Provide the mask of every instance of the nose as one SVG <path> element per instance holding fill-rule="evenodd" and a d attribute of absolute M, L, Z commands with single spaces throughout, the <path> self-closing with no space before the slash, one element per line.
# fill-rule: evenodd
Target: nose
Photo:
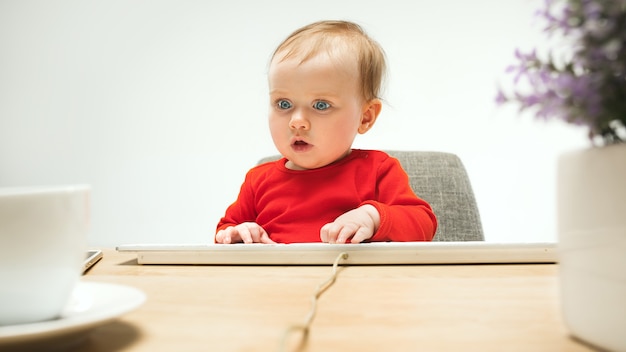
<path fill-rule="evenodd" d="M 291 116 L 291 118 L 289 122 L 289 127 L 292 129 L 299 130 L 301 129 L 306 130 L 310 129 L 310 124 L 304 113 L 300 110 L 294 110 L 294 111 Z"/>

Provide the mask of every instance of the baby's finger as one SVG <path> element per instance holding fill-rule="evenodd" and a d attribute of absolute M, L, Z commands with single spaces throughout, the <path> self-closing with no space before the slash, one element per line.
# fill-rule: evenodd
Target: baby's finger
<path fill-rule="evenodd" d="M 215 236 L 215 242 L 217 243 L 230 244 L 232 240 L 231 237 L 230 233 L 232 232 L 233 227 L 229 227 L 226 229 L 220 230 Z"/>
<path fill-rule="evenodd" d="M 214 237 L 215 243 L 224 243 L 224 230 L 219 230 L 215 235 Z"/>
<path fill-rule="evenodd" d="M 372 237 L 372 234 L 370 230 L 365 227 L 360 227 L 354 235 L 351 240 L 351 243 L 360 243 Z"/>
<path fill-rule="evenodd" d="M 250 231 L 251 237 L 252 242 L 255 243 L 261 242 L 261 238 L 264 231 L 260 226 L 251 226 L 247 229 Z"/>
<path fill-rule="evenodd" d="M 346 243 L 346 242 L 350 237 L 354 235 L 355 232 L 353 228 L 348 226 L 343 226 L 340 231 L 337 237 L 336 242 L 337 243 L 342 243 L 340 244 Z"/>
<path fill-rule="evenodd" d="M 265 230 L 262 230 L 263 233 L 262 234 L 260 238 L 260 242 L 262 243 L 269 244 L 275 244 L 276 242 L 271 239 Z"/>
<path fill-rule="evenodd" d="M 337 232 L 332 231 L 334 224 L 335 223 L 326 223 L 320 230 L 320 238 L 322 242 L 328 243 L 332 243 L 335 241 Z"/>
<path fill-rule="evenodd" d="M 253 243 L 252 235 L 248 227 L 246 226 L 239 226 L 238 232 L 239 236 L 244 243 Z"/>

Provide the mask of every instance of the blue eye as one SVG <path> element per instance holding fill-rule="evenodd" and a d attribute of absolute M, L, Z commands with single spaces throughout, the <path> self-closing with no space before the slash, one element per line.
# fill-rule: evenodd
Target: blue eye
<path fill-rule="evenodd" d="M 317 110 L 325 110 L 330 108 L 331 106 L 328 102 L 322 101 L 317 101 L 313 104 L 313 108 Z"/>
<path fill-rule="evenodd" d="M 285 100 L 279 100 L 277 103 L 278 108 L 281 109 L 285 110 L 288 109 L 292 107 L 292 105 L 289 101 Z"/>

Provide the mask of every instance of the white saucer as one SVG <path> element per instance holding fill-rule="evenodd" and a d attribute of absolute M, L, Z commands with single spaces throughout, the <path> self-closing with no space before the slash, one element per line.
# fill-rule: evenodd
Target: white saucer
<path fill-rule="evenodd" d="M 131 287 L 115 284 L 80 281 L 74 291 L 70 301 L 58 319 L 34 323 L 5 326 L 0 326 L 0 348 L 12 346 L 44 340 L 53 339 L 57 340 L 65 336 L 74 338 L 86 336 L 86 331 L 111 320 L 138 307 L 145 301 L 146 297 L 142 291 Z"/>

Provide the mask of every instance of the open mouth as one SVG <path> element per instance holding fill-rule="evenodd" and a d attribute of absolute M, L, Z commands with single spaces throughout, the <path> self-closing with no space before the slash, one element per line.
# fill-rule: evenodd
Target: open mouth
<path fill-rule="evenodd" d="M 303 140 L 294 140 L 291 146 L 294 151 L 299 152 L 304 152 L 309 151 L 312 147 L 312 145 Z"/>

